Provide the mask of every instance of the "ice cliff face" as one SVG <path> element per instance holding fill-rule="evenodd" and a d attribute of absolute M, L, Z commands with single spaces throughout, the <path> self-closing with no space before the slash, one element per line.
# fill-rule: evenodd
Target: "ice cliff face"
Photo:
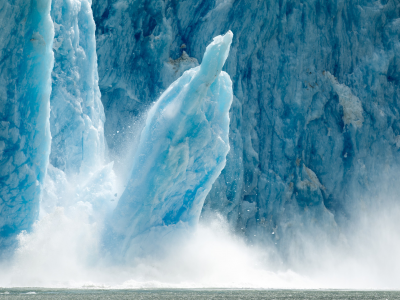
<path fill-rule="evenodd" d="M 86 0 L 53 0 L 52 5 L 51 16 L 54 22 L 55 31 L 54 44 L 55 63 L 52 76 L 51 114 L 50 119 L 52 139 L 52 145 L 50 159 L 51 164 L 70 175 L 77 174 L 81 171 L 86 173 L 97 168 L 103 164 L 105 147 L 104 142 L 104 129 L 103 125 L 105 120 L 103 108 L 100 98 L 100 92 L 98 87 L 97 60 L 95 44 L 95 29 L 90 2 Z"/>
<path fill-rule="evenodd" d="M 22 230 L 29 230 L 39 213 L 40 196 L 48 162 L 51 141 L 49 124 L 51 79 L 50 75 L 53 65 L 53 56 L 52 47 L 54 32 L 50 12 L 51 1 L 47 0 L 17 1 L 10 0 L 0 2 L 0 16 L 2 29 L 0 35 L 0 163 L 0 249 L 12 243 L 12 238 Z"/>
<path fill-rule="evenodd" d="M 399 124 L 400 42 L 400 3 L 394 0 L 350 2 L 333 0 L 277 1 L 248 1 L 192 0 L 182 1 L 132 0 L 128 1 L 96 0 L 93 4 L 99 60 L 99 81 L 107 116 L 115 120 L 106 125 L 106 137 L 112 149 L 115 139 L 114 134 L 123 132 L 124 119 L 140 114 L 165 89 L 172 78 L 164 72 L 170 61 L 179 57 L 184 52 L 200 61 L 209 37 L 231 30 L 234 34 L 231 53 L 224 67 L 233 82 L 234 100 L 231 110 L 230 139 L 231 150 L 225 167 L 206 200 L 202 217 L 216 210 L 228 217 L 234 227 L 245 234 L 251 241 L 265 241 L 276 246 L 281 253 L 291 251 L 288 245 L 301 236 L 297 233 L 312 236 L 337 236 L 353 216 L 371 204 L 372 199 L 392 184 L 395 172 L 399 165 Z"/>
<path fill-rule="evenodd" d="M 216 212 L 226 216 L 234 228 L 248 237 L 249 242 L 268 242 L 282 253 L 289 254 L 293 245 L 308 237 L 320 239 L 340 236 L 357 214 L 377 205 L 378 196 L 397 186 L 400 139 L 399 91 L 400 75 L 400 3 L 394 0 L 348 2 L 336 0 L 277 1 L 203 0 L 199 1 L 123 0 L 97 0 L 92 4 L 86 0 L 53 1 L 33 0 L 24 3 L 16 1 L 1 1 L 0 12 L 4 23 L 0 35 L 0 98 L 1 115 L 0 146 L 1 160 L 0 177 L 1 191 L 0 214 L 1 246 L 11 242 L 8 238 L 24 229 L 28 230 L 38 214 L 40 196 L 47 166 L 50 161 L 45 203 L 54 207 L 59 199 L 57 192 L 68 183 L 73 201 L 83 201 L 106 210 L 106 202 L 113 194 L 109 184 L 112 165 L 104 165 L 105 147 L 103 136 L 104 115 L 99 90 L 107 119 L 104 130 L 112 159 L 117 161 L 126 149 L 122 146 L 131 136 L 130 123 L 146 112 L 174 80 L 200 62 L 210 37 L 232 30 L 234 34 L 231 51 L 224 68 L 233 81 L 233 100 L 230 112 L 229 151 L 225 167 L 206 198 L 201 217 L 206 218 Z M 156 207 L 148 210 L 162 211 L 170 219 L 162 217 L 144 227 L 176 220 L 177 209 Z M 117 216 L 123 205 L 129 206 L 136 201 L 124 195 Z M 190 71 L 182 79 L 195 78 L 195 71 Z M 94 201 L 99 194 L 105 195 L 100 202 Z M 139 151 L 157 151 L 140 146 Z M 142 168 L 137 159 L 133 167 Z M 50 130 L 53 137 L 50 154 Z M 96 51 L 98 55 L 98 79 L 97 74 Z M 121 217 L 121 222 L 131 222 Z"/>
<path fill-rule="evenodd" d="M 10 1 L 1 2 L 0 13 L 4 21 L 1 37 L 1 100 L 1 138 L 0 143 L 1 157 L 0 246 L 12 243 L 14 237 L 22 230 L 29 230 L 39 215 L 39 206 L 43 213 L 50 212 L 57 206 L 68 207 L 80 202 L 103 214 L 110 209 L 110 199 L 114 198 L 112 164 L 105 165 L 104 120 L 104 113 L 97 81 L 97 60 L 95 42 L 95 27 L 90 2 L 85 0 L 57 1 L 35 1 L 26 2 Z"/>
<path fill-rule="evenodd" d="M 119 156 L 123 155 L 126 148 L 122 146 L 131 140 L 134 120 L 139 118 L 171 83 L 181 76 L 184 71 L 198 65 L 197 60 L 190 57 L 181 50 L 177 56 L 170 56 L 170 51 L 172 39 L 172 32 L 164 12 L 165 2 L 141 1 L 137 2 L 117 1 L 110 2 L 104 1 L 94 1 L 92 6 L 96 24 L 96 38 L 100 77 L 99 82 L 107 121 L 105 125 L 105 133 L 111 157 L 118 166 Z M 208 43 L 213 35 L 209 35 L 204 43 Z M 198 58 L 201 58 L 204 52 L 204 48 Z"/>
<path fill-rule="evenodd" d="M 42 217 L 58 211 L 60 207 L 66 215 L 80 211 L 93 222 L 102 223 L 104 217 L 113 211 L 117 199 L 112 163 L 105 164 L 105 149 L 103 127 L 104 115 L 98 87 L 94 24 L 90 2 L 83 0 L 57 1 L 51 2 L 32 1 L 28 6 L 16 3 L 6 3 L 0 12 L 10 18 L 10 24 L 2 38 L 6 45 L 2 52 L 2 86 L 3 90 L 2 107 L 2 133 L 1 230 L 1 244 L 2 250 L 13 242 L 16 235 L 23 230 L 30 230 L 33 223 L 39 216 L 39 208 Z M 226 35 L 217 37 L 207 49 L 202 65 L 187 72 L 168 89 L 149 113 L 134 160 L 130 180 L 110 222 L 112 234 L 126 244 L 138 235 L 149 230 L 184 224 L 190 227 L 197 223 L 205 198 L 224 166 L 229 148 L 229 110 L 232 100 L 232 84 L 228 75 L 221 71 L 229 52 L 233 34 L 229 31 Z M 197 61 L 183 52 L 180 58 L 166 62 L 162 71 L 167 80 L 163 83 L 167 86 L 188 68 L 198 65 Z"/>
<path fill-rule="evenodd" d="M 228 75 L 221 71 L 227 57 L 232 40 L 232 31 L 217 37 L 206 49 L 202 63 L 199 67 L 187 71 L 165 91 L 148 113 L 146 124 L 141 134 L 138 148 L 136 152 L 130 179 L 109 222 L 105 245 L 114 250 L 113 256 L 119 258 L 138 253 L 139 249 L 146 254 L 159 247 L 154 245 L 167 237 L 171 239 L 171 232 L 184 225 L 192 227 L 198 223 L 204 201 L 212 186 L 224 167 L 229 149 L 229 111 L 232 100 L 232 83 Z"/>
<path fill-rule="evenodd" d="M 55 30 L 53 48 L 55 60 L 52 72 L 52 83 L 50 125 L 52 138 L 50 160 L 41 207 L 42 215 L 53 212 L 57 207 L 62 207 L 66 210 L 88 210 L 92 219 L 101 223 L 102 216 L 111 210 L 116 205 L 110 200 L 115 200 L 115 179 L 112 163 L 106 164 L 106 149 L 104 139 L 104 124 L 105 118 L 98 85 L 97 62 L 95 34 L 95 26 L 90 1 L 84 0 L 52 0 L 51 16 Z"/>

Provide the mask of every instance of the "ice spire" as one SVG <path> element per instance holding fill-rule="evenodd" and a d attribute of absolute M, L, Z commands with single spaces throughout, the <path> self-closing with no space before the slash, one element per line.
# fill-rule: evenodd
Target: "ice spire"
<path fill-rule="evenodd" d="M 228 56 L 233 34 L 229 30 L 225 35 L 215 37 L 213 41 L 206 49 L 203 60 L 200 66 L 187 71 L 166 90 L 149 112 L 140 140 L 134 161 L 132 175 L 108 225 L 108 229 L 106 233 L 107 245 L 115 245 L 117 251 L 121 255 L 137 253 L 137 243 L 139 236 L 173 227 L 178 224 L 191 227 L 197 223 L 206 196 L 225 165 L 227 154 L 229 150 L 229 111 L 232 100 L 232 85 L 229 75 L 221 70 Z M 140 245 L 142 250 L 147 247 L 142 241 Z"/>

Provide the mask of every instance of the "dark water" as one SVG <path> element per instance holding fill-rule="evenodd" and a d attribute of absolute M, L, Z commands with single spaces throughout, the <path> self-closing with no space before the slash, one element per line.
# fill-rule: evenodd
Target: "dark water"
<path fill-rule="evenodd" d="M 368 299 L 372 300 L 377 299 L 400 299 L 400 291 L 356 291 L 316 290 L 176 290 L 172 289 L 166 290 L 99 290 L 85 289 L 81 290 L 61 289 L 49 289 L 26 288 L 22 289 L 0 289 L 0 299 L 52 299 L 56 300 L 71 299 L 122 299 L 184 299 L 274 299 L 278 300 L 285 299 Z"/>

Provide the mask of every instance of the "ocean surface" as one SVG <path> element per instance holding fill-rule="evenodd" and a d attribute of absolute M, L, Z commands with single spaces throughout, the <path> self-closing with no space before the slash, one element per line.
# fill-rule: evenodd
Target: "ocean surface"
<path fill-rule="evenodd" d="M 56 300 L 69 299 L 272 299 L 344 299 L 367 299 L 371 300 L 378 299 L 400 299 L 400 291 L 355 291 L 333 290 L 228 290 L 224 289 L 202 290 L 155 289 L 149 290 L 145 289 L 139 290 L 116 290 L 108 289 L 104 290 L 84 289 L 75 290 L 71 289 L 53 289 L 31 288 L 15 288 L 11 289 L 0 289 L 0 299 L 52 299 Z"/>

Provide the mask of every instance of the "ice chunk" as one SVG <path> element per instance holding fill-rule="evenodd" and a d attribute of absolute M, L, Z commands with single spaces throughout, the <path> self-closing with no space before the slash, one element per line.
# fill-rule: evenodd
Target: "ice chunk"
<path fill-rule="evenodd" d="M 40 195 L 48 162 L 51 138 L 49 124 L 51 81 L 50 75 L 53 65 L 53 57 L 52 46 L 54 34 L 52 22 L 50 16 L 51 0 L 13 1 L 4 0 L 0 2 L 0 18 L 1 22 L 0 41 L 0 55 L 1 59 L 0 70 L 0 237 L 0 253 L 4 254 L 3 248 L 11 244 L 16 234 L 23 230 L 30 230 L 31 226 L 37 217 L 39 212 Z"/>
<path fill-rule="evenodd" d="M 227 154 L 229 150 L 229 111 L 232 100 L 232 85 L 229 75 L 221 70 L 228 55 L 233 35 L 229 30 L 225 35 L 215 37 L 213 41 L 207 48 L 201 65 L 186 72 L 166 90 L 149 112 L 140 140 L 134 161 L 132 175 L 108 225 L 108 229 L 105 236 L 105 245 L 114 245 L 116 251 L 134 253 L 137 245 L 133 239 L 140 242 L 142 250 L 147 246 L 151 247 L 158 238 L 176 229 L 189 228 L 197 223 L 206 196 L 225 165 Z"/>

